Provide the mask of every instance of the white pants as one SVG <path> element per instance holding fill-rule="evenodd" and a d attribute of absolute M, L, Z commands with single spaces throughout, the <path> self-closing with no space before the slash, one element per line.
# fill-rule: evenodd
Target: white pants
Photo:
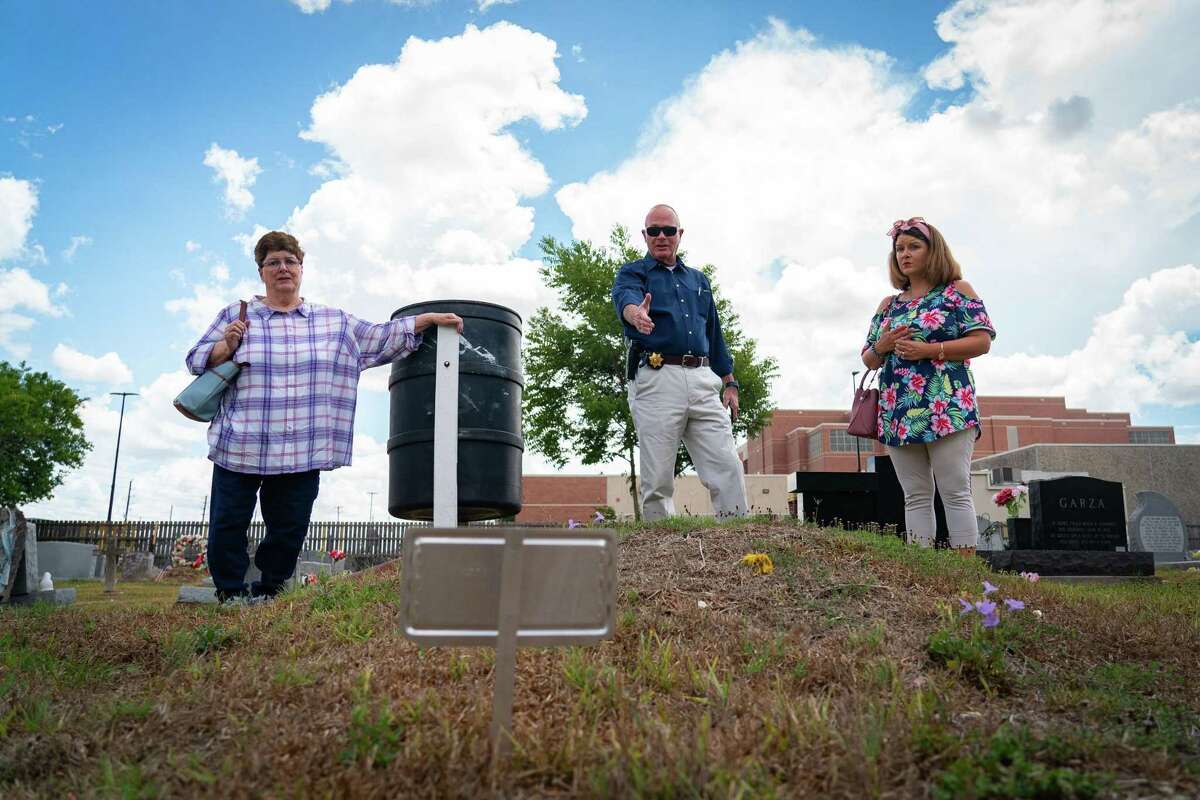
<path fill-rule="evenodd" d="M 945 509 L 951 548 L 971 548 L 976 546 L 978 528 L 970 484 L 970 463 L 976 437 L 976 428 L 969 428 L 926 444 L 916 443 L 898 447 L 886 446 L 905 496 L 905 519 L 909 540 L 927 547 L 933 545 L 936 531 L 934 504 L 935 483 Z"/>
<path fill-rule="evenodd" d="M 736 450 L 729 413 L 720 400 L 722 381 L 709 367 L 691 368 L 666 364 L 658 370 L 643 365 L 629 386 L 629 403 L 639 439 L 641 479 L 641 498 L 643 518 L 650 521 L 674 515 L 674 467 L 680 440 L 684 443 L 703 485 L 709 490 L 714 511 L 718 516 L 745 515 L 748 509 L 741 462 Z"/>

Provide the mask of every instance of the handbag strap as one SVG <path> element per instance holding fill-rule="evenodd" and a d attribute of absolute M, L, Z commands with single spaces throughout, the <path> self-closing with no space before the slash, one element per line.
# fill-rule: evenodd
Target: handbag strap
<path fill-rule="evenodd" d="M 879 370 L 865 370 L 857 391 L 862 392 L 867 383 L 868 378 L 878 375 Z"/>

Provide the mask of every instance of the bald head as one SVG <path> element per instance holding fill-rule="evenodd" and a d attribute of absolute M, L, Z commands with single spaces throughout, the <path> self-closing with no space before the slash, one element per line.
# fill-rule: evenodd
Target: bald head
<path fill-rule="evenodd" d="M 671 224 L 677 227 L 681 224 L 677 211 L 671 206 L 667 204 L 657 204 L 650 209 L 645 218 L 645 225 L 648 226 L 652 224 L 651 219 L 658 214 L 668 214 L 671 221 L 665 224 Z M 657 218 L 657 224 L 663 224 L 661 216 Z"/>
<path fill-rule="evenodd" d="M 658 204 L 651 208 L 645 219 L 645 227 L 642 232 L 649 253 L 659 262 L 672 267 L 676 261 L 676 255 L 683 232 L 678 215 L 674 208 L 665 204 Z"/>

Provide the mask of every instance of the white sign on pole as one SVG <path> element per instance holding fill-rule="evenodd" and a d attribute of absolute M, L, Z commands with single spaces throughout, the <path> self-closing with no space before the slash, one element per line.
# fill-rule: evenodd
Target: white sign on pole
<path fill-rule="evenodd" d="M 509 749 L 517 646 L 557 646 L 594 643 L 614 635 L 616 594 L 616 539 L 613 531 L 593 529 L 577 534 L 559 530 L 478 527 L 450 529 L 433 528 L 410 532 L 403 543 L 401 587 L 401 625 L 404 636 L 423 645 L 496 647 L 492 735 L 494 752 L 502 759 Z"/>

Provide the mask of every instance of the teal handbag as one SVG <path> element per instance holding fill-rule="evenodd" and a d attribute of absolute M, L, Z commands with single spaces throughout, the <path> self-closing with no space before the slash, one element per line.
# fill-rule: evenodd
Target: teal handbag
<path fill-rule="evenodd" d="M 241 364 L 235 362 L 231 356 L 230 360 L 212 368 L 206 369 L 204 373 L 194 379 L 173 401 L 175 408 L 186 417 L 195 421 L 210 422 L 218 412 L 225 391 L 234 384 L 241 370 Z M 239 317 L 240 321 L 245 322 L 247 318 L 247 303 L 242 300 Z"/>

